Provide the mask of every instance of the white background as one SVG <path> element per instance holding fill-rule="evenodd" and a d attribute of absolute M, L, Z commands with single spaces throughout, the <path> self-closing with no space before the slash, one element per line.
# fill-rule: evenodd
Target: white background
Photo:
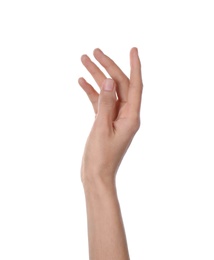
<path fill-rule="evenodd" d="M 213 1 L 165 1 L 98 1 L 93 0 L 67 1 L 63 0 L 57 1 L 40 0 L 34 1 L 19 1 L 1 0 L 0 5 L 0 260 L 88 259 L 86 215 L 84 195 L 80 179 L 80 165 L 84 144 L 94 119 L 92 108 L 85 94 L 77 83 L 78 77 L 84 76 L 93 84 L 95 83 L 81 64 L 80 56 L 85 53 L 92 57 L 93 49 L 99 47 L 114 60 L 129 75 L 129 49 L 137 45 L 141 57 L 144 86 L 141 120 L 142 125 L 125 157 L 119 170 L 117 179 L 118 193 L 126 231 L 131 259 L 135 260 L 165 260 L 214 259 L 214 150 L 213 97 L 214 81 L 213 76 L 214 68 Z"/>

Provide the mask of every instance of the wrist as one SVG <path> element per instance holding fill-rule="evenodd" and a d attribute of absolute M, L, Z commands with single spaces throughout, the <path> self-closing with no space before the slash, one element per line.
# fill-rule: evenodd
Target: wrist
<path fill-rule="evenodd" d="M 90 164 L 83 161 L 81 167 L 81 180 L 83 184 L 83 186 L 86 185 L 103 185 L 101 184 L 111 185 L 115 183 L 116 174 L 117 170 L 116 171 L 112 164 L 108 165 L 98 165 L 98 163 Z"/>
<path fill-rule="evenodd" d="M 89 173 L 91 174 L 81 174 L 81 179 L 85 194 L 98 194 L 96 195 L 110 192 L 109 191 L 114 193 L 116 190 L 115 178 L 109 177 L 113 175 L 111 175 L 105 176 L 107 175 L 102 176 L 102 174 L 95 174 Z"/>

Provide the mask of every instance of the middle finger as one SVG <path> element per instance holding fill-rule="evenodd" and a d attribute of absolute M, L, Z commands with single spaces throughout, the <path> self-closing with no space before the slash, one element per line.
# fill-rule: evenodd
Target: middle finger
<path fill-rule="evenodd" d="M 105 68 L 108 73 L 115 81 L 117 85 L 117 91 L 118 97 L 121 102 L 127 102 L 129 83 L 129 79 L 123 72 L 116 64 L 115 62 L 106 55 L 99 49 L 95 49 L 94 52 L 94 56 L 99 63 Z"/>

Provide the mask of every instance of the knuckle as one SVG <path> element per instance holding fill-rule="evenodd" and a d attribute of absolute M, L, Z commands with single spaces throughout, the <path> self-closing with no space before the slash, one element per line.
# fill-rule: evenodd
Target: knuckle
<path fill-rule="evenodd" d="M 111 128 L 109 124 L 108 120 L 106 120 L 106 118 L 101 115 L 97 115 L 96 119 L 95 117 L 94 128 L 97 138 L 99 135 L 101 138 L 105 137 L 109 137 L 111 134 Z"/>
<path fill-rule="evenodd" d="M 102 105 L 108 108 L 112 108 L 112 106 L 115 102 L 116 101 L 112 98 L 107 97 L 103 97 L 101 101 L 101 105 Z"/>

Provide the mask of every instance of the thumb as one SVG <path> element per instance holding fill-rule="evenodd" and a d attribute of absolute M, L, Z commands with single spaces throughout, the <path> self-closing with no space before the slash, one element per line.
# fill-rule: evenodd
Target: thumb
<path fill-rule="evenodd" d="M 109 79 L 105 79 L 102 85 L 101 90 L 99 97 L 98 104 L 98 113 L 97 117 L 110 123 L 112 122 L 115 108 L 116 102 L 116 94 L 115 89 L 116 91 L 116 85 L 113 79 L 107 78 Z"/>

